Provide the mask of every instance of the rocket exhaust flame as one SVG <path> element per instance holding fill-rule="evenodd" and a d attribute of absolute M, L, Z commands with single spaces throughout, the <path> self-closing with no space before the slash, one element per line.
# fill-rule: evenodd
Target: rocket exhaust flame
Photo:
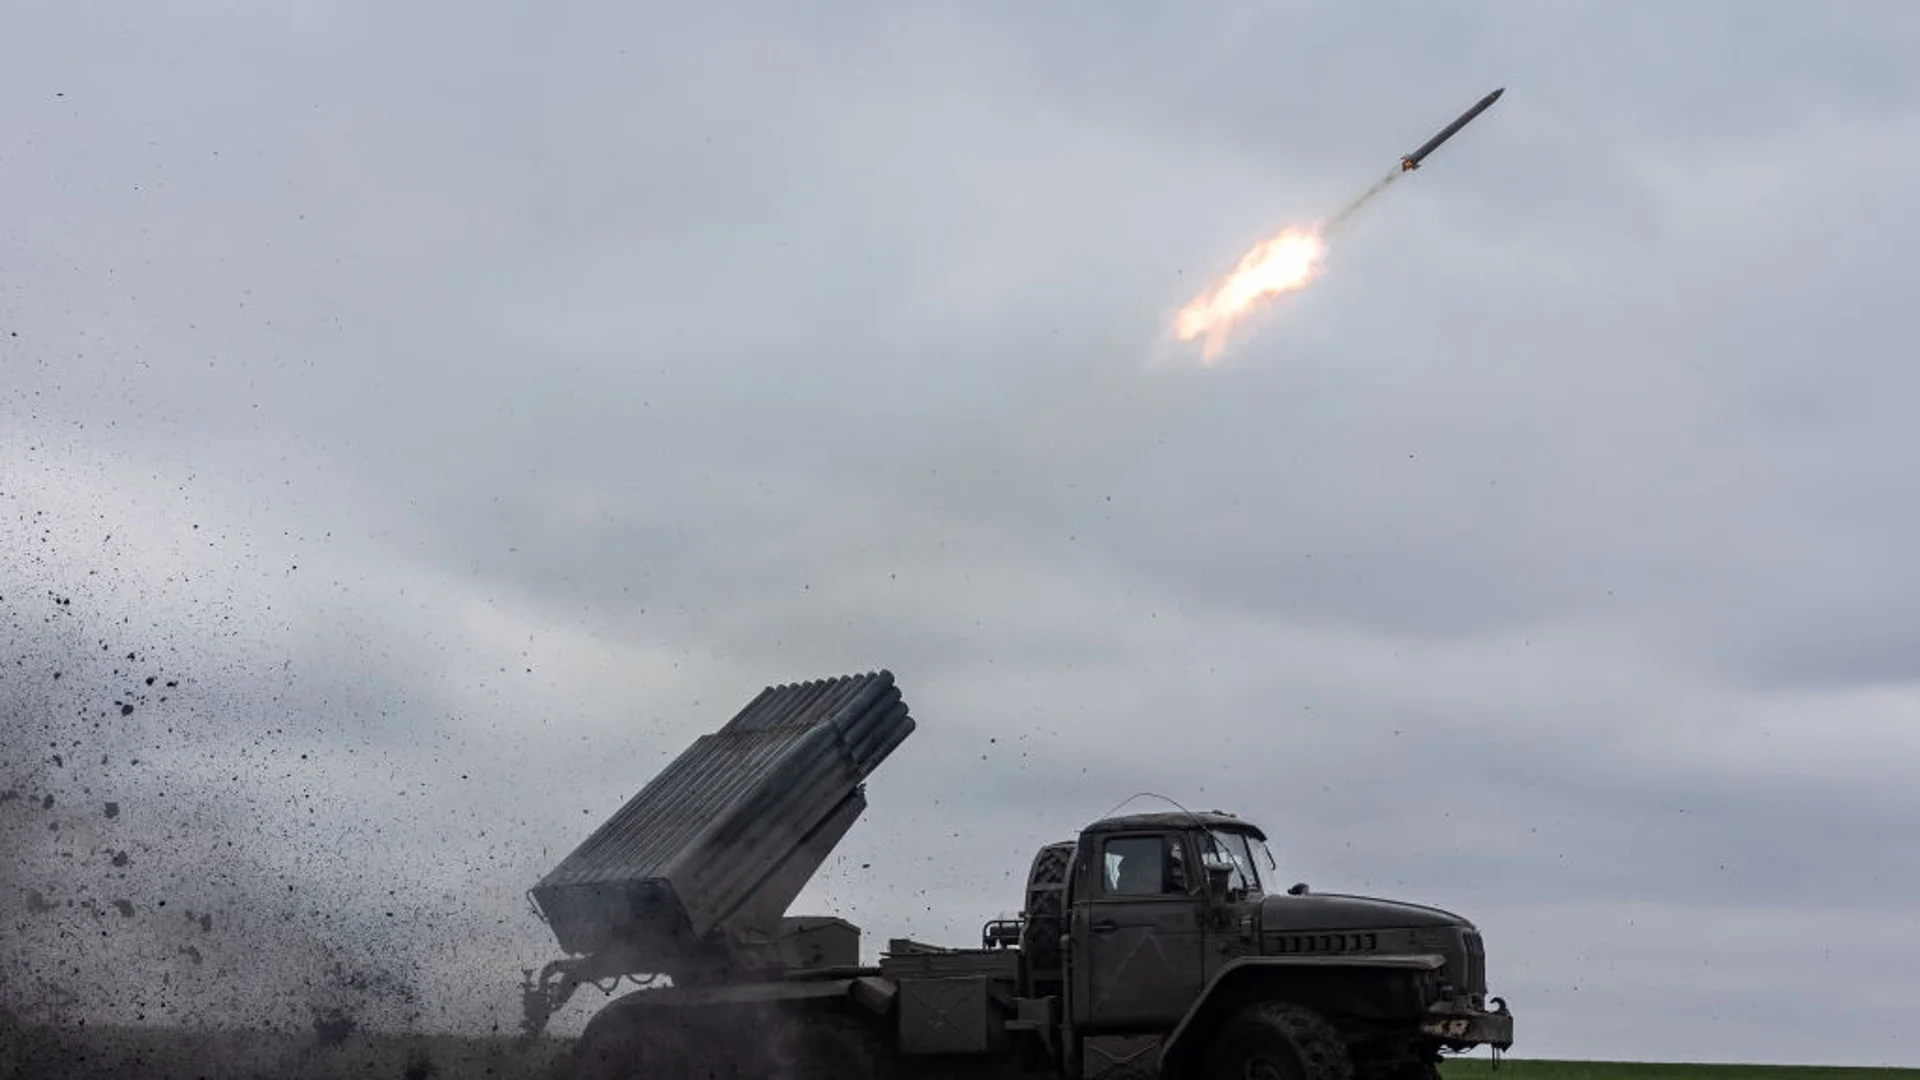
<path fill-rule="evenodd" d="M 1405 172 L 1415 170 L 1428 155 L 1494 103 L 1504 93 L 1504 87 L 1491 93 L 1412 153 L 1402 158 L 1393 170 L 1323 223 L 1307 226 L 1290 226 L 1258 243 L 1243 256 L 1233 270 L 1178 311 L 1174 323 L 1175 338 L 1184 343 L 1203 338 L 1202 362 L 1210 364 L 1220 356 L 1232 331 L 1250 315 L 1272 303 L 1276 297 L 1302 288 L 1318 277 L 1326 251 L 1326 238 Z"/>
<path fill-rule="evenodd" d="M 1264 240 L 1244 255 L 1234 270 L 1206 292 L 1190 301 L 1176 316 L 1175 333 L 1182 343 L 1204 337 L 1202 359 L 1209 364 L 1220 356 L 1232 329 L 1256 309 L 1282 294 L 1300 289 L 1318 276 L 1328 236 L 1402 173 L 1397 168 L 1349 203 L 1322 225 L 1289 227 Z"/>
<path fill-rule="evenodd" d="M 1213 362 L 1224 349 L 1229 332 L 1255 307 L 1282 293 L 1297 290 L 1316 277 L 1325 248 L 1320 230 L 1290 226 L 1260 243 L 1243 256 L 1235 270 L 1208 291 L 1190 301 L 1175 317 L 1176 337 L 1183 343 L 1204 336 L 1203 362 Z"/>

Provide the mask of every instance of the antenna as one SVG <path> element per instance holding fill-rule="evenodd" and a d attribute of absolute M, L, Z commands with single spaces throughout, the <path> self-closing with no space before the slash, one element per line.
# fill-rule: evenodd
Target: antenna
<path fill-rule="evenodd" d="M 1111 816 L 1117 811 L 1138 798 L 1154 798 L 1159 799 L 1171 805 L 1192 819 L 1196 825 L 1204 824 L 1194 812 L 1170 797 L 1156 793 L 1144 792 L 1138 792 L 1117 804 L 1095 820 L 1103 819 Z"/>

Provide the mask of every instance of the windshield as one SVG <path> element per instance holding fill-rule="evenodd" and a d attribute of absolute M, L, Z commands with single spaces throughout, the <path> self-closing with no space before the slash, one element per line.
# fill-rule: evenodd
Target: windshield
<path fill-rule="evenodd" d="M 1230 879 L 1230 889 L 1252 892 L 1262 891 L 1254 857 L 1250 849 L 1247 837 L 1239 832 L 1210 831 L 1206 837 L 1211 841 L 1207 855 L 1214 858 L 1221 858 L 1233 865 L 1234 871 Z"/>

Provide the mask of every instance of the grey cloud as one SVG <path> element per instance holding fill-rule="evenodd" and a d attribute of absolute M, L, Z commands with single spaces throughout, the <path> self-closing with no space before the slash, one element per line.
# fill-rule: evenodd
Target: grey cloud
<path fill-rule="evenodd" d="M 0 583 L 16 657 L 50 657 L 42 595 L 72 592 L 92 618 L 75 649 L 117 625 L 166 642 L 192 683 L 192 730 L 125 799 L 119 828 L 186 827 L 224 797 L 258 820 L 220 891 L 238 899 L 314 888 L 343 912 L 311 932 L 408 956 L 429 1016 L 484 1025 L 549 946 L 518 892 L 661 763 L 765 682 L 889 665 L 926 724 L 871 790 L 877 809 L 814 888 L 880 938 L 895 932 L 966 941 L 1016 897 L 1031 850 L 1141 789 L 1255 814 L 1274 830 L 1288 878 L 1431 898 L 1482 920 L 1534 1053 L 1712 1057 L 1909 1060 L 1873 1001 L 1897 994 L 1913 943 L 1882 904 L 1916 883 L 1876 838 L 1912 831 L 1897 692 L 1909 682 L 1911 317 L 1902 277 L 1913 226 L 1908 10 L 1793 22 L 1790 10 L 1706 4 L 1672 8 L 1297 9 L 1248 16 L 1101 7 L 574 13 L 139 14 L 109 25 L 16 13 L 1 118 L 26 149 L 0 163 L 18 272 L 0 278 L 0 482 L 9 501 Z M 1266 230 L 1327 212 L 1475 94 L 1507 84 L 1498 112 L 1337 236 L 1324 278 L 1256 323 L 1220 371 L 1148 367 L 1168 312 Z M 85 734 L 119 677 L 87 668 L 88 693 L 18 705 Z M 302 971 L 320 955 L 261 926 L 252 939 Z M 380 875 L 410 903 L 412 938 L 386 930 Z M 1858 993 L 1809 1004 L 1803 974 L 1817 965 Z M 24 791 L 46 762 L 7 746 Z"/>

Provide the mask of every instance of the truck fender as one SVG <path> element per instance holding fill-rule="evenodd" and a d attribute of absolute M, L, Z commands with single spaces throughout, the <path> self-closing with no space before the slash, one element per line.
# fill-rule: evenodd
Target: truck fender
<path fill-rule="evenodd" d="M 890 1014 L 898 994 L 898 986 L 892 980 L 876 976 L 861 976 L 851 980 L 850 992 L 852 999 L 874 1014 L 885 1016 Z"/>
<path fill-rule="evenodd" d="M 641 991 L 627 996 L 628 1007 L 650 1007 L 671 1008 L 734 1004 L 759 1004 L 842 998 L 854 993 L 856 978 L 826 979 L 713 985 L 672 986 Z"/>
<path fill-rule="evenodd" d="M 1160 1056 L 1162 1075 L 1183 1048 L 1182 1038 L 1191 1028 L 1195 1020 L 1206 1011 L 1223 983 L 1249 969 L 1278 970 L 1316 969 L 1430 971 L 1445 967 L 1445 958 L 1436 954 L 1385 954 L 1371 955 L 1244 956 L 1231 961 L 1221 967 L 1206 984 L 1162 1045 Z"/>
<path fill-rule="evenodd" d="M 849 978 L 764 982 L 710 986 L 667 987 L 642 991 L 628 996 L 632 1007 L 676 1008 L 728 1004 L 760 1004 L 849 998 L 871 1012 L 882 1016 L 889 1013 L 897 996 L 897 986 L 891 980 L 876 976 L 859 976 Z"/>

